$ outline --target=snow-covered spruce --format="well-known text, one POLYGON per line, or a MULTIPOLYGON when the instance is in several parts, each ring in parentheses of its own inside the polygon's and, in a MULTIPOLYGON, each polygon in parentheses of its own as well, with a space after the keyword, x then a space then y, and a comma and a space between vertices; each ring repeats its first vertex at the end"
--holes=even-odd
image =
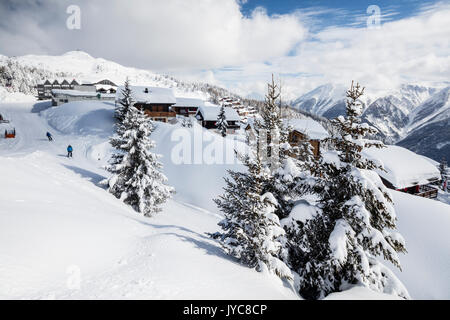
POLYGON ((284 230, 280 227, 279 219, 275 212, 277 201, 271 193, 264 193, 263 188, 267 183, 270 173, 264 165, 255 145, 251 147, 250 155, 239 155, 248 172, 229 171, 230 177, 225 178, 226 184, 224 195, 214 200, 226 217, 219 223, 225 233, 217 233, 213 236, 219 239, 227 254, 239 259, 242 263, 252 268, 256 267, 258 271, 268 270, 275 273, 281 278, 292 279, 290 269, 278 257, 282 248, 281 238, 284 234, 284 230))
POLYGON ((217 122, 217 126, 219 131, 222 136, 222 137, 226 137, 227 133, 228 125, 226 118, 225 110, 224 108, 224 104, 222 104, 221 107, 218 117, 217 122))
MULTIPOLYGON (((264 191, 272 193, 277 201, 276 213, 280 219, 286 217, 292 208, 294 199, 304 192, 303 187, 303 182, 306 177, 304 164, 300 160, 300 148, 291 146, 288 141, 289 135, 289 129, 285 126, 281 117, 280 106, 280 87, 274 82, 273 75, 272 80, 268 85, 268 91, 266 95, 265 103, 260 112, 261 118, 255 121, 255 131, 261 142, 258 149, 263 158, 264 164, 268 169, 270 173, 270 177, 264 187, 264 191)), ((309 149, 306 151, 313 151, 309 149)))
POLYGON ((376 167, 375 163, 362 157, 361 152, 364 147, 371 146, 383 147, 382 143, 365 140, 364 136, 375 129, 360 123, 361 106, 357 101, 363 92, 358 85, 351 87, 347 94, 347 118, 340 117, 334 121, 338 132, 330 141, 335 150, 331 152, 322 160, 321 167, 320 191, 317 206, 319 213, 312 218, 290 227, 287 232, 290 241, 289 252, 289 265, 300 275, 299 292, 304 298, 313 299, 323 298, 330 293, 346 289, 349 285, 362 284, 376 291, 397 295, 404 298, 409 298, 408 291, 388 268, 377 259, 381 256, 400 269, 399 252, 406 252, 404 240, 396 231, 396 215, 389 192, 372 169, 376 167))
POLYGON ((161 171, 162 165, 159 161, 159 156, 149 150, 155 147, 155 142, 149 138, 153 130, 153 124, 145 115, 142 110, 139 110, 133 106, 129 106, 128 110, 122 123, 122 132, 111 140, 111 144, 116 147, 117 153, 112 157, 111 164, 107 169, 113 174, 109 180, 109 191, 117 197, 133 207, 138 212, 148 216, 161 210, 160 206, 169 198, 174 191, 174 189, 166 184, 167 179, 161 171))
POLYGON ((19 63, 15 58, 7 58, 2 66, 0 63, 0 86, 4 86, 8 92, 20 92, 29 95, 37 95, 36 85, 42 82, 43 79, 68 78, 76 77, 75 75, 69 72, 64 72, 58 71, 54 72, 33 66, 30 66, 19 63))
POLYGON ((119 100, 119 102, 116 106, 115 113, 115 117, 117 121, 117 125, 116 132, 119 128, 120 131, 120 127, 124 120, 127 113, 129 109, 134 103, 132 96, 129 79, 127 78, 124 84, 124 87, 121 92, 122 96, 119 100))
MULTIPOLYGON (((116 120, 115 125, 115 130, 116 134, 110 139, 110 143, 115 149, 120 151, 113 154, 110 161, 110 165, 113 166, 119 165, 123 160, 125 153, 123 149, 122 151, 122 146, 126 144, 128 139, 124 135, 126 130, 128 129, 124 123, 125 118, 131 106, 133 106, 134 101, 132 100, 131 91, 128 78, 127 78, 124 85, 124 89, 122 91, 122 97, 116 105, 115 110, 114 116, 116 120)), ((113 169, 110 166, 108 170, 113 169)))

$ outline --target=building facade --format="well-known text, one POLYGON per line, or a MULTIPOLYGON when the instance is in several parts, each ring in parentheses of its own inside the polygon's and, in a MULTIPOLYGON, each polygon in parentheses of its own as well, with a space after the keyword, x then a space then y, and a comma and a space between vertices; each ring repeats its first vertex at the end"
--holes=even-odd
POLYGON ((46 100, 53 99, 52 90, 68 90, 89 91, 93 91, 98 92, 104 94, 112 93, 116 93, 117 86, 111 81, 107 79, 104 79, 97 82, 90 82, 82 84, 74 79, 70 81, 66 79, 58 80, 56 79, 51 81, 47 80, 40 84, 36 85, 37 92, 38 96, 37 95, 38 100, 46 100))
MULTIPOLYGON (((195 117, 204 128, 209 129, 217 129, 217 122, 221 107, 213 105, 209 106, 205 106, 198 108, 198 110, 195 117)), ((225 112, 225 116, 227 123, 228 133, 233 133, 237 130, 240 129, 240 125, 241 119, 239 115, 236 110, 230 107, 224 107, 225 112)))
POLYGON ((172 105, 171 108, 177 115, 182 116, 188 117, 189 116, 194 116, 197 112, 199 108, 204 106, 205 104, 203 100, 199 99, 191 98, 187 98, 177 97, 176 100, 176 104, 172 105))
MULTIPOLYGON (((152 121, 168 122, 173 119, 175 119, 177 115, 175 111, 173 111, 171 107, 177 103, 176 99, 173 93, 172 89, 146 86, 130 86, 133 102, 134 100, 134 106, 144 111, 144 112, 152 121)), ((123 97, 122 91, 125 87, 118 87, 115 97, 116 105, 123 97)))

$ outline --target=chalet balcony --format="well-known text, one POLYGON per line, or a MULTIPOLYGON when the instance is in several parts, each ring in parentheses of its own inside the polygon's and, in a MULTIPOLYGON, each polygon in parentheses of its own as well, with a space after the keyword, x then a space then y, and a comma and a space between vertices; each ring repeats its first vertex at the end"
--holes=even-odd
POLYGON ((438 193, 438 189, 428 185, 422 185, 424 186, 420 186, 419 191, 416 195, 419 196, 426 198, 431 198, 429 199, 437 198, 438 193))
POLYGON ((144 112, 147 116, 155 118, 157 117, 166 118, 172 118, 176 117, 176 112, 153 111, 145 110, 144 112))

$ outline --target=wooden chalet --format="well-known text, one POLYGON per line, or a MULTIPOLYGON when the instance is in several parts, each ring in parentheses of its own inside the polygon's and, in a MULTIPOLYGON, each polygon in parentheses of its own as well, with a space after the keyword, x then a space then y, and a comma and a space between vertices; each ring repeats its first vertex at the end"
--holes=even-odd
MULTIPOLYGON (((138 108, 143 110, 147 116, 148 116, 154 121, 167 122, 176 117, 176 113, 170 108, 176 103, 176 99, 171 89, 166 88, 139 86, 130 86, 132 94, 132 99, 135 103, 134 105, 138 108)), ((123 97, 122 92, 124 88, 119 86, 116 93, 116 104, 123 97)))
MULTIPOLYGON (((328 132, 317 122, 311 119, 292 119, 285 121, 285 125, 290 128, 289 132, 288 141, 291 146, 298 146, 301 142, 308 141, 313 148, 313 153, 316 158, 320 157, 320 152, 321 140, 322 140, 328 137, 328 132)), ((253 122, 248 123, 245 129, 250 139, 254 139, 256 137, 253 126, 254 126, 253 122)))
POLYGON ((436 166, 428 159, 409 150, 398 146, 389 145, 385 148, 378 149, 373 147, 364 149, 363 154, 368 158, 382 165, 385 170, 376 170, 382 181, 385 186, 391 189, 427 198, 436 198, 438 193, 437 187, 432 186, 440 181, 441 177, 440 173, 436 166))
POLYGON ((289 132, 289 143, 293 146, 297 146, 301 143, 299 142, 307 141, 310 143, 313 148, 313 154, 317 159, 320 155, 320 140, 316 139, 311 139, 305 134, 294 129, 294 130, 289 132))
POLYGON ((290 128, 289 135, 289 143, 293 146, 297 146, 301 143, 299 142, 308 141, 313 148, 314 157, 318 158, 320 154, 321 141, 329 136, 328 132, 324 129, 322 125, 316 121, 311 119, 291 119, 285 121, 285 125, 290 128))
MULTIPOLYGON (((217 122, 218 116, 220 112, 221 107, 214 105, 205 106, 199 107, 195 117, 201 124, 204 128, 209 129, 217 129, 217 122)), ((229 133, 233 133, 240 128, 240 123, 241 119, 239 115, 236 110, 230 107, 224 107, 225 113, 225 117, 228 125, 228 129, 229 133)))
POLYGON ((191 115, 194 116, 197 112, 199 108, 205 105, 204 101, 200 99, 190 98, 177 97, 176 100, 176 104, 172 105, 171 107, 172 111, 173 111, 178 115, 187 117, 191 115))

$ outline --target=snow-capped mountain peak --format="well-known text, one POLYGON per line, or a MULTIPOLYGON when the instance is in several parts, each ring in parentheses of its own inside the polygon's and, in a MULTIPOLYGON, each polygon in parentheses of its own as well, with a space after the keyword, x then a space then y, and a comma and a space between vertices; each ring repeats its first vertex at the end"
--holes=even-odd
MULTIPOLYGON (((444 143, 450 140, 450 128, 444 124, 450 119, 449 86, 440 89, 417 84, 404 84, 397 88, 391 89, 374 93, 366 91, 361 101, 364 106, 363 121, 367 122, 378 129, 380 137, 388 143, 394 143, 398 142, 418 153, 423 154, 438 160, 444 156, 450 159, 450 145, 444 143), (426 135, 433 135, 435 141, 424 144, 419 143, 426 135), (414 135, 410 143, 406 137, 414 135), (421 129, 427 127, 429 131, 421 129)), ((291 104, 293 108, 299 109, 328 118, 332 118, 345 114, 345 96, 347 88, 341 85, 328 84, 320 86, 294 100, 291 104)))

